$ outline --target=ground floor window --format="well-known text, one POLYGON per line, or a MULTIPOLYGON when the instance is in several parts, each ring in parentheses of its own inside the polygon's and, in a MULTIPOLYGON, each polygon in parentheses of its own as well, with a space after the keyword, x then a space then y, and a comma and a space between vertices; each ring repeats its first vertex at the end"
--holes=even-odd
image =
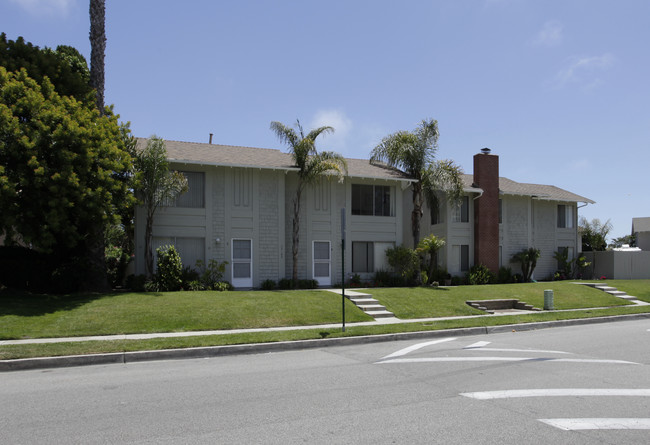
POLYGON ((154 237, 153 240, 154 258, 156 258, 155 251, 159 247, 167 245, 173 245, 179 254, 183 265, 183 267, 189 267, 196 270, 196 263, 198 260, 205 262, 205 238, 201 237, 154 237))
POLYGON ((465 272, 469 271, 469 245, 452 245, 453 263, 456 270, 461 272, 465 272))
POLYGON ((374 272, 374 246, 372 242, 352 242, 352 273, 369 273, 374 272))

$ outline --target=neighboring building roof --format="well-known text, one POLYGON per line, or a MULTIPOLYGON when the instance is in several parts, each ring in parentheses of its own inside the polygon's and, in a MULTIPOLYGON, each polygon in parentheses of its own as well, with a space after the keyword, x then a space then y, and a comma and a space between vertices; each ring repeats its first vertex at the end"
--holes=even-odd
MULTIPOLYGON (((507 178, 499 177, 499 190, 500 194, 509 195, 530 196, 538 199, 547 200, 573 202, 580 202, 594 204, 595 202, 589 199, 562 189, 555 186, 515 182, 507 178)), ((463 174, 463 181, 466 191, 472 191, 481 192, 480 188, 474 186, 473 181, 473 175, 467 174, 463 174)))
POLYGON ((650 217, 638 217, 632 219, 632 233, 645 232, 650 232, 650 217))
MULTIPOLYGON (((293 172, 298 170, 289 154, 276 149, 271 149, 201 143, 173 141, 165 140, 165 144, 169 161, 175 163, 237 167, 284 170, 293 172)), ((404 181, 413 181, 406 174, 396 169, 380 164, 370 164, 368 160, 354 159, 346 159, 348 167, 348 176, 352 177, 399 180, 404 181)), ((147 138, 138 138, 138 148, 146 146, 147 138)))

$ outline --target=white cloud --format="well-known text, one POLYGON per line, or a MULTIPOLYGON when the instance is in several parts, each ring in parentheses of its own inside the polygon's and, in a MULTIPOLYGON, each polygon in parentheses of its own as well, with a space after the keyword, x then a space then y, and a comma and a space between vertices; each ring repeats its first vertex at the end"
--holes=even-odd
POLYGON ((572 59, 567 67, 558 72, 552 82, 550 82, 550 86, 556 88, 561 88, 570 85, 577 85, 584 89, 593 89, 604 82, 599 78, 599 74, 607 70, 614 64, 615 60, 614 55, 607 53, 600 56, 584 57, 576 58, 572 59))
POLYGON ((344 151, 348 137, 352 128, 352 122, 341 110, 319 110, 310 123, 309 128, 304 128, 307 130, 324 126, 330 126, 335 129, 335 133, 325 134, 321 136, 322 140, 319 146, 328 151, 344 151))
POLYGON ((74 6, 76 6, 77 0, 11 0, 11 1, 24 9, 28 14, 43 16, 52 15, 63 16, 67 16, 74 6))
POLYGON ((553 20, 545 23, 534 39, 533 44, 540 46, 556 46, 562 43, 563 37, 563 26, 559 21, 553 20))

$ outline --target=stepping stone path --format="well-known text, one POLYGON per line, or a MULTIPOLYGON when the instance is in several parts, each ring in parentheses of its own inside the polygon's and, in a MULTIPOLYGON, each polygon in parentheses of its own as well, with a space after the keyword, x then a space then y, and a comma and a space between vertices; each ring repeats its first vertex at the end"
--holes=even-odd
POLYGON ((605 283, 599 284, 601 283, 577 283, 598 289, 607 293, 613 296, 631 301, 638 305, 642 305, 649 304, 642 301, 638 300, 638 298, 633 296, 628 295, 625 291, 619 291, 617 288, 609 286, 605 283))
MULTIPOLYGON (((345 289, 345 296, 367 314, 376 319, 396 318, 394 314, 388 310, 369 294, 345 289)), ((341 289, 331 289, 331 291, 341 294, 341 289)))

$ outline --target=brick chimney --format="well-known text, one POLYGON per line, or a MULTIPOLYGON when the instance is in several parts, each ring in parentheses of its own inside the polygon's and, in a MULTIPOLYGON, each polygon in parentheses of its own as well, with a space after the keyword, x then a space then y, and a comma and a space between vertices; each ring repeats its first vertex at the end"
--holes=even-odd
POLYGON ((482 264, 494 273, 498 273, 499 265, 499 160, 498 156, 490 154, 491 150, 487 148, 482 148, 481 153, 474 155, 474 185, 482 189, 483 193, 480 197, 474 200, 474 265, 482 264))

